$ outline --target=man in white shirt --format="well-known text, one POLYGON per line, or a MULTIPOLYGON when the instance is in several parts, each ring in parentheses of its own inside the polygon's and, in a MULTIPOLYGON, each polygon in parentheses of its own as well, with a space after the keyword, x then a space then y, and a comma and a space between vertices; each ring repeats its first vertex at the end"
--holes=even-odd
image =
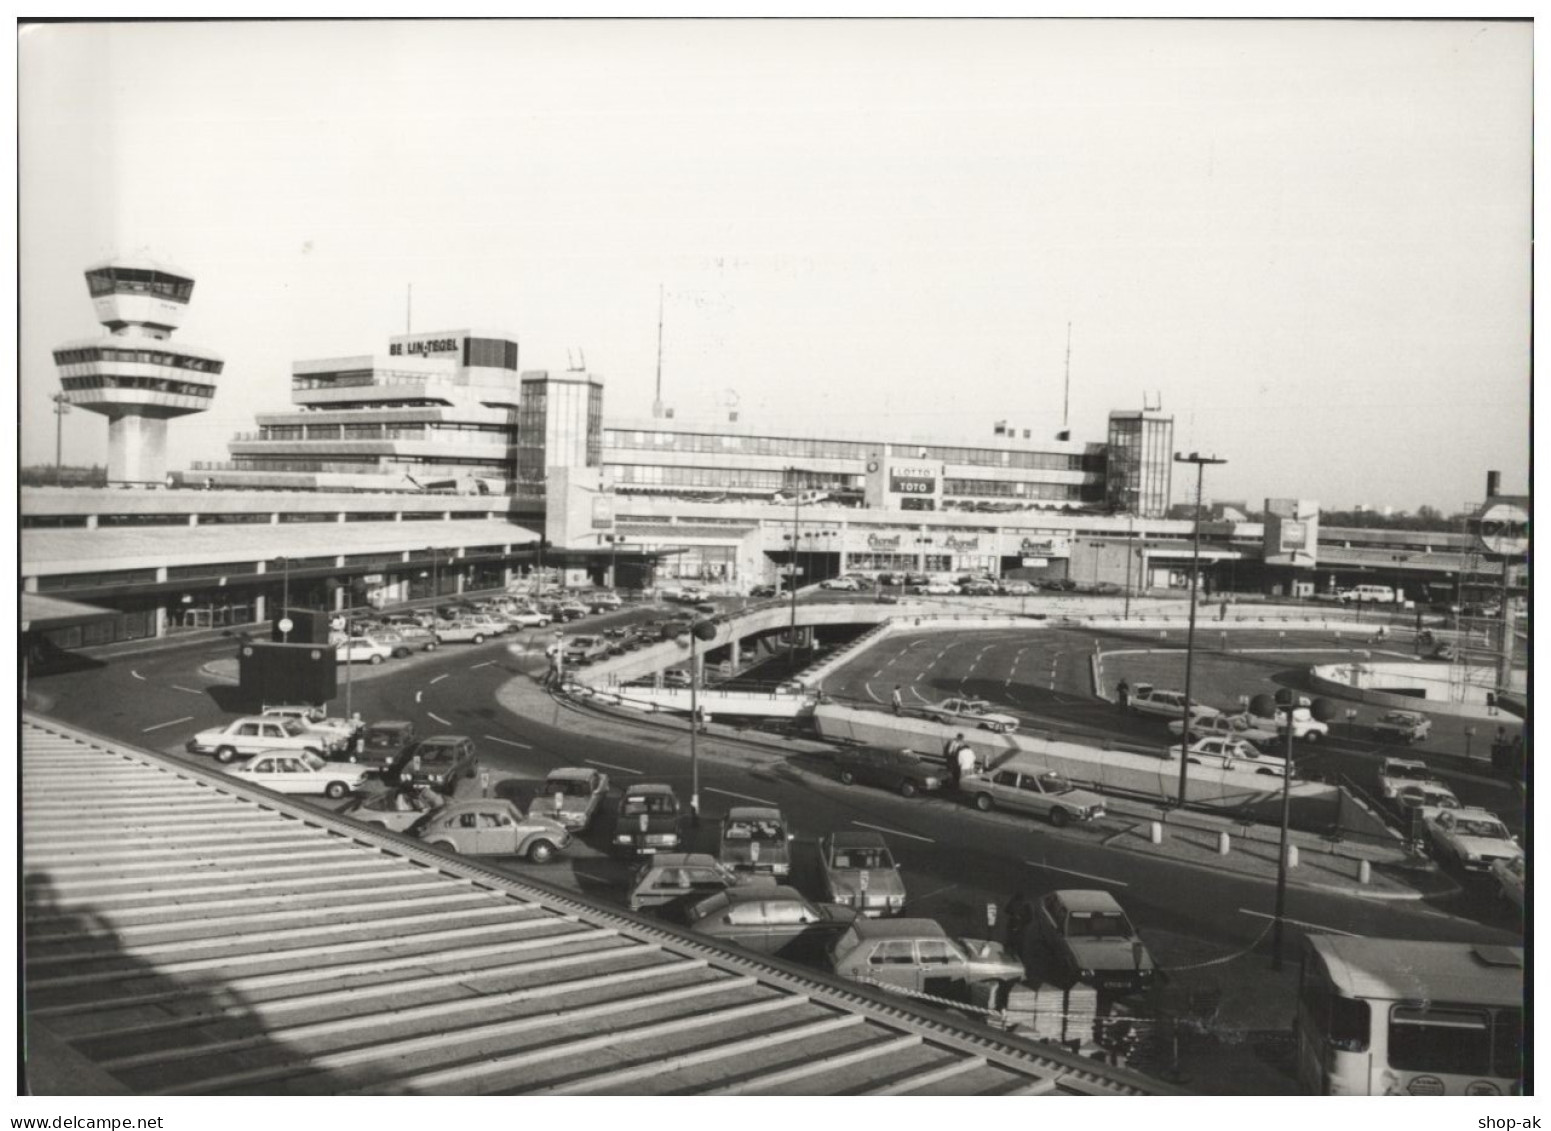
POLYGON ((978 760, 974 749, 964 742, 963 735, 959 735, 956 755, 958 770, 958 778, 960 782, 968 775, 976 773, 978 769, 978 760))

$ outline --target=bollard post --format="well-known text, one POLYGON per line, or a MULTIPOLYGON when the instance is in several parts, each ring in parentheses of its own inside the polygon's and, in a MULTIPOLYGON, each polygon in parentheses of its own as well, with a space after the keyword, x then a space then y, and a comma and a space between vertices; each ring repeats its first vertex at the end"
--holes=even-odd
POLYGON ((1155 820, 1150 823, 1150 842, 1155 845, 1161 845, 1163 841, 1163 827, 1161 822, 1155 820))
POLYGON ((1298 846, 1294 844, 1289 844, 1287 852, 1287 867, 1290 869, 1298 867, 1299 863, 1299 853, 1298 846))
POLYGON ((1231 838, 1227 831, 1223 830, 1219 832, 1217 851, 1219 855, 1225 857, 1229 855, 1231 850, 1231 838))
POLYGON ((1357 879, 1359 884, 1368 885, 1371 881, 1371 863, 1366 859, 1360 859, 1358 865, 1358 870, 1357 879))

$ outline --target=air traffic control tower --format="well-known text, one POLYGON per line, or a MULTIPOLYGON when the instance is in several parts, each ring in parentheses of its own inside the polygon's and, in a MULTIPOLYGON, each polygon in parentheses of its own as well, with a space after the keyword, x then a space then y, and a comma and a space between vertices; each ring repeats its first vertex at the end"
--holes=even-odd
POLYGON ((179 326, 195 282, 186 272, 147 260, 115 259, 86 269, 85 275, 98 319, 109 331, 109 335, 65 343, 54 351, 65 402, 109 417, 108 481, 112 482, 162 482, 166 473, 166 431, 169 418, 209 409, 224 362, 216 353, 184 344, 174 346, 168 339, 179 326))

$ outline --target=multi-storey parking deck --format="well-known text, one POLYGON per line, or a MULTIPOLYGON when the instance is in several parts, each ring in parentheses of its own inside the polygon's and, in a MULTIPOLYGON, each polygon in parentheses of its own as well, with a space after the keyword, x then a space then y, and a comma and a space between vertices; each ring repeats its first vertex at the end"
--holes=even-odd
POLYGON ((593 901, 426 849, 166 758, 29 716, 22 725, 25 995, 30 1047, 86 1061, 102 1074, 95 1089, 75 1075, 77 1089, 154 1094, 525 1093, 1154 1094, 1172 1091, 1155 1081, 787 965, 718 947, 593 901))

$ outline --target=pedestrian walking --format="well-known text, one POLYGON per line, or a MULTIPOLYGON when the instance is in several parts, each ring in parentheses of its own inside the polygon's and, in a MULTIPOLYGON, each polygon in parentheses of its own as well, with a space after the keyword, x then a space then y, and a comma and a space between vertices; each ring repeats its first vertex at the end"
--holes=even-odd
POLYGON ((1129 682, 1123 677, 1116 686, 1118 707, 1123 711, 1127 710, 1129 705, 1131 690, 1129 682))
POLYGON ((1219 611, 1219 621, 1226 621, 1228 603, 1226 599, 1221 601, 1219 611))
POLYGON ((959 786, 959 766, 957 757, 959 745, 962 735, 955 738, 950 738, 944 742, 943 755, 950 790, 957 790, 959 786))
POLYGON ((896 684, 891 696, 892 709, 895 716, 900 716, 902 713, 902 695, 900 686, 896 684))
POLYGON ((961 783, 965 776, 978 772, 979 767, 977 755, 972 747, 965 742, 961 733, 958 737, 958 747, 956 753, 956 758, 958 770, 958 779, 961 783))

